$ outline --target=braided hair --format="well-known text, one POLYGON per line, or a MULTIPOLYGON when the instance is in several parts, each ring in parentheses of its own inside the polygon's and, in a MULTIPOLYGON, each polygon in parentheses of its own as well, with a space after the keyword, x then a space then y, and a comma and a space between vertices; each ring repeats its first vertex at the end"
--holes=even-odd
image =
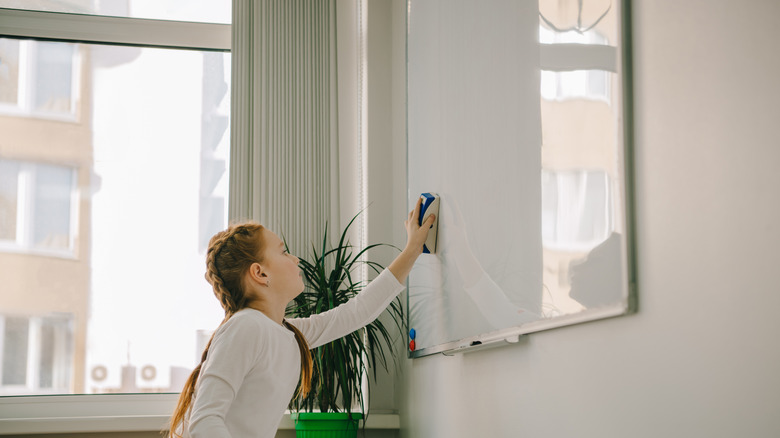
MULTIPOLYGON (((224 310, 225 316, 220 326, 224 325, 236 312, 248 306, 248 300, 243 282, 246 274, 253 263, 262 263, 263 259, 264 242, 262 234, 263 226, 252 221, 233 225, 213 236, 210 240, 206 257, 206 269, 205 277, 224 310)), ((202 354, 201 360, 187 380, 181 393, 170 423, 170 438, 182 437, 178 430, 191 406, 195 390, 195 386, 203 364, 207 357, 214 335, 212 334, 202 354)), ((303 335, 296 327, 284 321, 284 326, 294 333, 301 355, 301 377, 299 392, 304 398, 310 389, 313 365, 308 344, 303 335)))

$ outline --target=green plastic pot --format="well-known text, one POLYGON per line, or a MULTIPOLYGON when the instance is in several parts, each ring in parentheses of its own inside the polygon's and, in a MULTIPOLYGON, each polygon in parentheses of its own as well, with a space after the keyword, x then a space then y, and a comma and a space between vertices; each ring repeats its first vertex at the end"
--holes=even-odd
POLYGON ((355 413, 349 414, 345 413, 319 412, 301 412, 297 413, 292 413, 291 417, 295 425, 297 438, 356 438, 359 426, 359 422, 364 416, 360 413, 355 413))

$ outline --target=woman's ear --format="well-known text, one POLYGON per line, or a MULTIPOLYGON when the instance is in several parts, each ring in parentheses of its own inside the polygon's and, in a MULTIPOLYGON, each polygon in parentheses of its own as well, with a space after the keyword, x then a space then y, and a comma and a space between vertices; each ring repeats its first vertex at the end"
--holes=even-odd
POLYGON ((253 281, 262 286, 269 286, 269 279, 267 274, 262 266, 258 263, 253 263, 249 269, 249 275, 252 280, 253 281))

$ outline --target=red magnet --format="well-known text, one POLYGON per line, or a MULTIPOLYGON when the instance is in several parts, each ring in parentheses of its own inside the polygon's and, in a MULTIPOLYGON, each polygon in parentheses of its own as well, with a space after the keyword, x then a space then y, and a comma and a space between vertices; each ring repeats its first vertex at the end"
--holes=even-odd
POLYGON ((410 351, 414 351, 415 349, 415 341, 413 340, 412 339, 409 343, 409 349, 410 351))

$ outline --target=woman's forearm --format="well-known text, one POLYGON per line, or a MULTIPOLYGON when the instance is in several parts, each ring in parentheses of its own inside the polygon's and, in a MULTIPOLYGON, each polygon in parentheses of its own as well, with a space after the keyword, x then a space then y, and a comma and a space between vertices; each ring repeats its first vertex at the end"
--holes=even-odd
POLYGON ((404 284, 415 262, 421 253, 421 251, 416 251, 407 247, 407 248, 402 251, 388 267, 388 268, 393 274, 395 276, 399 283, 404 284))

